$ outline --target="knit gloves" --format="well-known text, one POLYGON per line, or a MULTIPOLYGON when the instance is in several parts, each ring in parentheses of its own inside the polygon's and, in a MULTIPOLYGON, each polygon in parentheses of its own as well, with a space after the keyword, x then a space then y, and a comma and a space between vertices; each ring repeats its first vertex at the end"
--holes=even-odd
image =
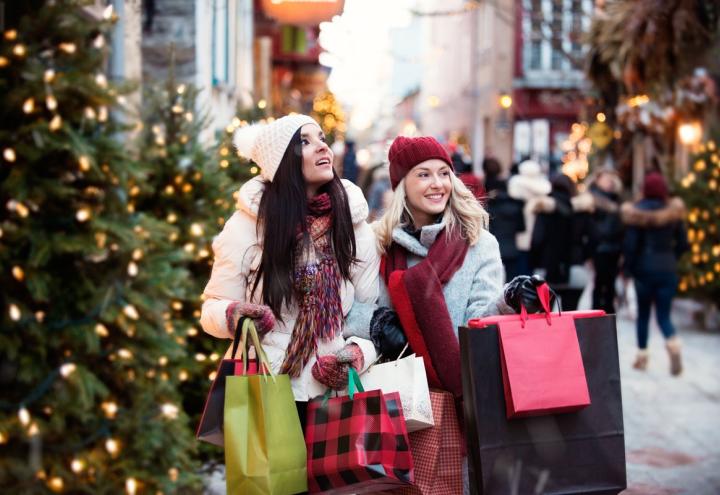
POLYGON ((334 390, 341 390, 346 388, 348 384, 348 376, 349 366, 357 370, 361 370, 364 365, 364 356, 361 349, 357 344, 352 343, 347 345, 333 355, 320 356, 312 368, 312 375, 317 381, 334 390))
POLYGON ((380 307, 375 310, 371 319, 369 330, 370 337, 378 352, 386 359, 396 359, 408 342, 397 313, 391 309, 386 307, 380 307))
MULTIPOLYGON (((521 310, 523 305, 528 313, 533 313, 542 312, 543 308, 536 288, 545 283, 544 278, 538 275, 529 276, 525 275, 519 275, 506 284, 504 290, 504 297, 505 303, 513 309, 518 314, 521 310)), ((555 302, 555 295, 552 290, 550 293, 550 308, 552 308, 555 302)))
POLYGON ((244 316, 252 318, 254 320, 258 334, 260 338, 275 327, 275 317, 272 311, 268 306, 238 301, 233 301, 228 306, 225 313, 227 327, 229 332, 234 335, 240 318, 244 316))

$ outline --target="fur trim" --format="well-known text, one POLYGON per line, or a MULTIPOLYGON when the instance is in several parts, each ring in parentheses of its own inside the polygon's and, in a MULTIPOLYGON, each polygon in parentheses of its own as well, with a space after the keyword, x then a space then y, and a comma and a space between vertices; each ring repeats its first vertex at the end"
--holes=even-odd
POLYGON ((625 224, 642 228, 655 227, 661 227, 684 219, 686 214, 686 209, 684 203, 680 198, 675 197, 670 199, 664 207, 656 210, 642 210, 637 208, 633 203, 627 202, 623 204, 620 211, 622 220, 625 224))
POLYGON ((508 193, 512 198, 526 201, 534 197, 548 195, 551 191, 551 183, 543 176, 534 176, 532 177, 520 175, 515 175, 510 178, 508 182, 508 193))
MULTIPOLYGON (((261 198, 265 188, 266 181, 261 176, 256 176, 245 183, 239 190, 236 205, 237 209, 246 213, 253 218, 257 218, 261 198)), ((345 188, 348 198, 352 222, 354 226, 366 220, 369 212, 368 205, 360 188, 348 180, 342 179, 342 183, 345 188)))
POLYGON ((594 200, 592 194, 585 192, 586 193, 581 193, 571 198, 572 207, 574 212, 593 212, 595 208, 594 200))
POLYGON ((609 213, 618 213, 620 207, 618 203, 600 194, 592 194, 594 203, 595 209, 609 213))

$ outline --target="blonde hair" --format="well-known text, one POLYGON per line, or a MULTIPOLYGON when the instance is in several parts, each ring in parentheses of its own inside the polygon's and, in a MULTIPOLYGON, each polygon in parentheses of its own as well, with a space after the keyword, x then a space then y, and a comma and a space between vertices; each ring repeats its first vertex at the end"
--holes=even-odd
MULTIPOLYGON (((444 212, 442 219, 450 236, 458 235, 467 240, 471 246, 477 243, 483 229, 487 229, 489 221, 489 215, 465 184, 453 174, 449 174, 452 186, 449 200, 444 212)), ((399 183, 395 190, 390 204, 381 218, 372 225, 377 237, 378 246, 381 253, 385 253, 392 243, 392 232, 397 226, 407 224, 407 220, 414 221, 407 203, 407 196, 405 190, 405 179, 403 178, 399 183)))

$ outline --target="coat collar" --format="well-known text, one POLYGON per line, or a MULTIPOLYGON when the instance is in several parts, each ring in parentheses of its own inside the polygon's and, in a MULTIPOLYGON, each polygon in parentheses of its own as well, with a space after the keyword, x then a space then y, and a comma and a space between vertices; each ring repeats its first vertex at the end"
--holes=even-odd
MULTIPOLYGON (((266 182, 260 176, 256 176, 245 183, 238 192, 237 197, 237 209, 244 212, 256 220, 259 208, 260 200, 264 191, 266 182)), ((356 225, 366 220, 368 215, 368 206, 360 188, 348 180, 343 179, 342 183, 347 194, 351 215, 352 223, 356 225)))
POLYGON ((392 234, 393 240, 413 254, 422 257, 426 257, 429 249, 435 241, 437 237, 445 226, 445 222, 440 222, 434 224, 422 227, 420 233, 419 239, 409 233, 401 226, 395 227, 392 234))

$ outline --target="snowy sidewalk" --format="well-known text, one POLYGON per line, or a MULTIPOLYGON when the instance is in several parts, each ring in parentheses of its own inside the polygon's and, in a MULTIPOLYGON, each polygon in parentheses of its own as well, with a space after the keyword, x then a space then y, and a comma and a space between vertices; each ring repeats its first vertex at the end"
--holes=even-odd
POLYGON ((618 325, 628 473, 628 488, 623 495, 651 494, 656 495, 690 494, 699 495, 720 493, 720 334, 702 332, 686 328, 677 328, 684 344, 683 357, 685 371, 678 378, 669 375, 669 361, 660 332, 655 323, 651 324, 649 369, 643 373, 632 369, 636 349, 634 321, 618 318, 618 325))

